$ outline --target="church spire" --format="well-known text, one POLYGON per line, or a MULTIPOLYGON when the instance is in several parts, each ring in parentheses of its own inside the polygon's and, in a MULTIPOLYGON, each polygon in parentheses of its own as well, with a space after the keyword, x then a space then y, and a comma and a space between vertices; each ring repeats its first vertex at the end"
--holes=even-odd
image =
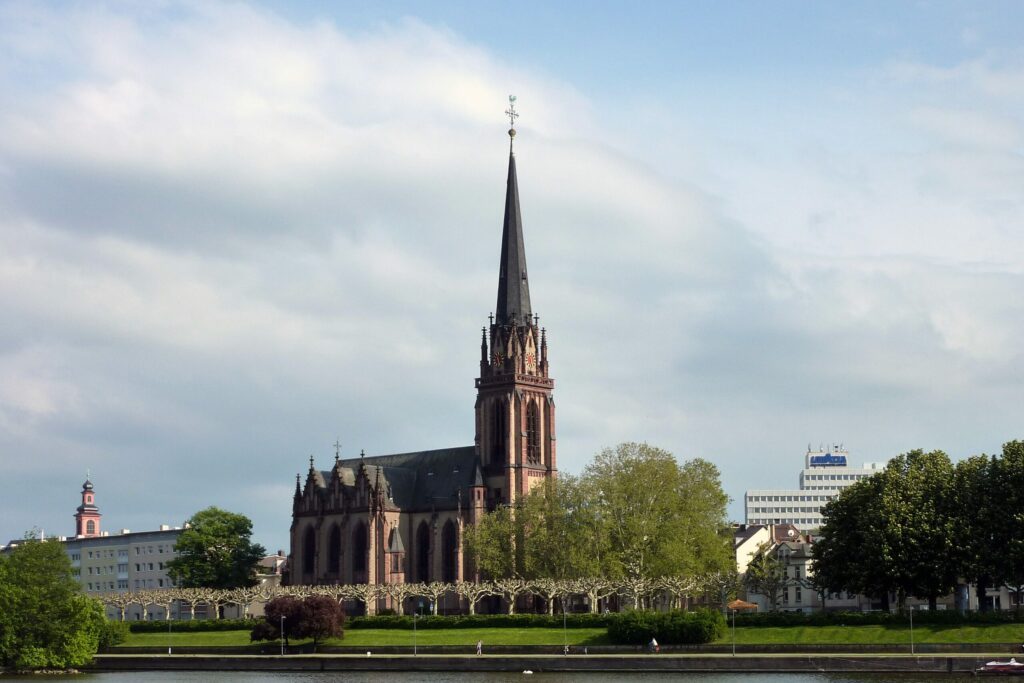
POLYGON ((509 131, 510 141, 510 152, 499 273, 498 293, 496 311, 496 324, 504 326, 515 324, 526 326, 531 325, 531 310, 524 243, 521 219, 515 159, 511 144, 516 132, 514 126, 518 114, 515 110, 515 96, 510 96, 509 116, 512 126, 509 131))

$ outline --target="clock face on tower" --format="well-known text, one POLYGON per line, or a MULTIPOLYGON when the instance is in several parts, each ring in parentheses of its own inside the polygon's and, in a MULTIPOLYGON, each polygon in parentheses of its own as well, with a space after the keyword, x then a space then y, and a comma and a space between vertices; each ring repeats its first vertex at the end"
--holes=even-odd
POLYGON ((526 366, 530 370, 535 370, 536 366, 536 358, 534 353, 530 352, 525 355, 526 366))
POLYGON ((503 360, 502 356, 500 352, 495 352, 493 355, 493 361, 492 361, 494 365, 499 365, 501 364, 503 360))

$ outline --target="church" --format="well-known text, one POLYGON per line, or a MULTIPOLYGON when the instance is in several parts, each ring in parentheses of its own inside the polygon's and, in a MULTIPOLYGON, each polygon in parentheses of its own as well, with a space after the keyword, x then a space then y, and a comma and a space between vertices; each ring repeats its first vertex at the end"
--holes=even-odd
POLYGON ((497 506, 513 504, 539 482, 556 475, 555 409, 549 368, 546 332, 532 313, 513 143, 516 132, 514 98, 510 98, 510 149, 501 243, 496 307, 481 335, 479 376, 476 380, 474 444, 437 450, 341 458, 337 454, 330 470, 318 470, 312 457, 304 484, 297 474, 290 534, 289 584, 367 584, 475 580, 474 571, 463 552, 463 531, 497 506))

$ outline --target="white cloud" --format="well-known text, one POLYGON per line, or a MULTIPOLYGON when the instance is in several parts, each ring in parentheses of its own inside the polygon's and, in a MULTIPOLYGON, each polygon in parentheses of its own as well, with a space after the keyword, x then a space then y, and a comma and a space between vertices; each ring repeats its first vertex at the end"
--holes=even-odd
MULTIPOLYGON (((597 448, 622 440, 644 440, 719 462, 732 496, 795 463, 805 440, 836 439, 859 445, 867 461, 924 439, 954 439, 950 448, 1011 437, 1012 411, 1004 401, 1020 379, 1020 278, 1024 244, 1011 219, 1021 210, 1020 119, 1012 111, 1014 71, 971 66, 944 70, 906 63, 887 72, 920 89, 967 80, 1005 104, 968 106, 935 93, 900 100, 886 112, 885 136, 912 130, 919 144, 886 151, 816 144, 812 133, 785 156, 741 139, 713 170, 723 181, 708 198, 695 162, 679 174, 603 142, 637 136, 598 130, 588 98, 550 75, 514 68, 460 36, 411 20, 358 34, 328 23, 298 24, 244 5, 198 4, 118 8, 7 6, 0 18, 0 320, 0 452, 18 455, 23 491, 45 490, 39 501, 15 496, 0 505, 9 535, 40 522, 51 528, 65 522, 86 462, 98 468, 96 483, 112 525, 142 529, 214 503, 253 515, 259 540, 284 545, 291 478, 312 451, 325 463, 337 436, 353 454, 470 444, 479 327, 493 305, 507 151, 501 114, 508 90, 518 93, 523 115, 516 146, 534 305, 549 330, 559 412, 561 467, 576 471, 597 448)), ((709 144, 688 130, 688 145, 709 144)), ((707 147, 693 156, 716 159, 707 147)))

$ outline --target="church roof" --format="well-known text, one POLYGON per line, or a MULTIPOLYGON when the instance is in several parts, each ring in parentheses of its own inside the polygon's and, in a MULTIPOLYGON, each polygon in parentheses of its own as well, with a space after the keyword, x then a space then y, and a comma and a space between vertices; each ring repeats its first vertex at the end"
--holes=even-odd
MULTIPOLYGON (((342 483, 348 486, 353 485, 359 468, 365 465, 371 485, 379 484, 384 486, 394 504, 405 510, 445 509, 457 507, 458 491, 467 489, 475 484, 476 462, 475 447, 469 446, 415 452, 344 459, 338 461, 342 483)), ((322 472, 323 479, 330 481, 331 471, 322 472)))
POLYGON ((495 313, 497 325, 509 325, 515 323, 521 325, 531 325, 531 309, 524 242, 520 211, 515 156, 510 152, 499 273, 498 293, 495 313))

